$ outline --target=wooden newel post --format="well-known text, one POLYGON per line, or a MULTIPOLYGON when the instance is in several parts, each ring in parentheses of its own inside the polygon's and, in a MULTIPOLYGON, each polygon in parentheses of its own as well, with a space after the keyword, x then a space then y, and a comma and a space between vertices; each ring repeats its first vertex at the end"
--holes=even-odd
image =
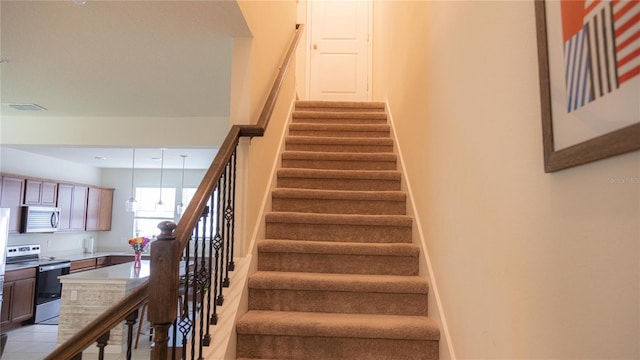
POLYGON ((170 221, 164 221, 157 226, 162 232, 151 245, 151 259, 149 285, 148 312, 148 318, 154 328, 154 348, 152 352, 152 359, 167 359, 167 352, 169 336, 169 328, 177 317, 177 309, 179 266, 180 256, 179 243, 175 238, 174 231, 177 225, 170 221))

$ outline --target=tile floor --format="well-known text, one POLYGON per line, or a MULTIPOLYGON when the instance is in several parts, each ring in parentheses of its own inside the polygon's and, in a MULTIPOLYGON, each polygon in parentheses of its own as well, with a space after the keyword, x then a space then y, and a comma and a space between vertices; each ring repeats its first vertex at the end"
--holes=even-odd
MULTIPOLYGON (((39 324, 26 326, 7 332, 8 337, 2 360, 42 360, 56 347, 58 325, 41 325, 39 324)), ((141 336, 138 350, 134 351, 132 358, 138 360, 149 359, 149 342, 146 336, 141 336)), ((126 359, 125 353, 120 354, 105 354, 105 360, 115 360, 126 359)), ((83 355, 83 360, 98 359, 97 353, 93 354, 84 352, 83 355)))

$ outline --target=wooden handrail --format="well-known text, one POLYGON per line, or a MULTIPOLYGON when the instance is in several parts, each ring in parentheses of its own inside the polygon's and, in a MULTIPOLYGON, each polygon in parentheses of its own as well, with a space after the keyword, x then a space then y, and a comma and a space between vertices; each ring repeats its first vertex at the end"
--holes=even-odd
POLYGON ((297 24, 295 34, 287 53, 275 79, 260 116, 256 125, 234 125, 226 137, 217 154, 181 218, 175 231, 175 237, 180 243, 181 249, 184 249, 191 233, 209 199, 209 195, 213 192, 215 186, 241 137, 246 137, 263 136, 276 104, 277 97, 284 81, 285 76, 292 61, 294 52, 302 32, 304 28, 304 24, 297 24))
MULTIPOLYGON (((194 195, 173 232, 174 238, 178 243, 176 257, 185 248, 190 238, 192 229, 196 226, 213 190, 221 176, 239 141, 239 137, 259 137, 264 135, 275 106, 277 98, 292 60, 296 48, 304 28, 304 24, 297 24, 293 39, 284 58, 256 125, 236 125, 232 126, 194 195)), ((130 314, 148 300, 149 283, 154 283, 152 271, 152 277, 107 310, 47 356, 44 360, 65 360, 73 358, 126 318, 130 314)), ((150 303, 149 308, 149 319, 153 324, 155 316, 150 303)), ((152 250, 152 269, 154 261, 152 250)))
POLYGON ((296 24, 296 31, 290 47, 287 52, 283 63, 279 70, 278 74, 275 80, 264 107, 258 120, 256 125, 264 131, 268 127, 268 123, 271 117, 273 110, 275 107, 276 101, 285 78, 288 68, 293 58, 294 53, 304 28, 304 24, 296 24))

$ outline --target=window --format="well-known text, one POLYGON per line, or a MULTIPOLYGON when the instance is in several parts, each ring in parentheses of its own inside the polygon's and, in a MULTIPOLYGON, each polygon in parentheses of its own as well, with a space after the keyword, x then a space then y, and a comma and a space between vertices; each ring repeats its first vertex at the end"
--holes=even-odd
MULTIPOLYGON (((178 222, 182 214, 178 214, 177 209, 177 203, 176 199, 182 198, 182 202, 185 210, 188 205, 195 194, 197 188, 184 188, 181 193, 174 188, 162 188, 162 200, 165 205, 159 208, 156 205, 160 198, 160 188, 136 188, 136 198, 138 202, 138 208, 134 213, 133 237, 143 236, 151 237, 160 235, 160 229, 156 226, 163 221, 171 221, 178 222)), ((208 218, 207 229, 200 228, 199 236, 211 237, 211 225, 208 218)), ((213 218, 214 223, 213 228, 214 234, 216 230, 215 225, 217 218, 215 214, 215 210, 211 205, 210 199, 208 205, 210 211, 214 211, 213 218)))
POLYGON ((164 205, 157 208, 157 204, 160 199, 160 188, 136 188, 136 198, 138 202, 138 208, 135 212, 134 219, 133 237, 141 236, 152 237, 160 234, 160 229, 156 226, 163 221, 175 221, 175 209, 176 189, 172 188, 163 188, 161 197, 164 205))

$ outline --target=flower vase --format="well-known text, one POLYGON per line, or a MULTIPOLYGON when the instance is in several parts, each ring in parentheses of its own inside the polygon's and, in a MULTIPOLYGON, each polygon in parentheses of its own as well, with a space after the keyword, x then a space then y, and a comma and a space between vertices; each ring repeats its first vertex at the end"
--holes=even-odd
POLYGON ((134 256, 134 268, 140 268, 141 266, 141 264, 142 252, 138 251, 135 251, 134 256))

